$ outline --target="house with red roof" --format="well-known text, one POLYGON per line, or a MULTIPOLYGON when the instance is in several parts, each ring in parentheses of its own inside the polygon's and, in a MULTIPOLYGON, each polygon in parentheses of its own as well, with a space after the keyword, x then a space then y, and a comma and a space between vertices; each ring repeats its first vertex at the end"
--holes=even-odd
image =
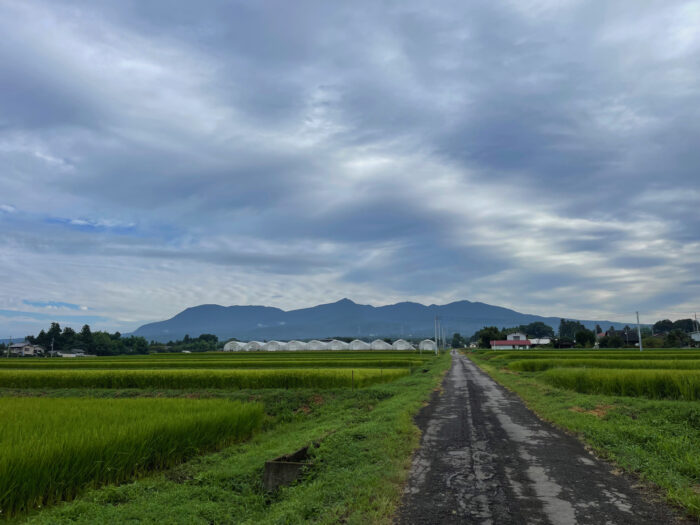
POLYGON ((508 334, 506 340, 490 340, 491 350, 501 350, 524 349, 530 349, 533 343, 528 339, 526 334, 518 332, 514 333, 508 334))

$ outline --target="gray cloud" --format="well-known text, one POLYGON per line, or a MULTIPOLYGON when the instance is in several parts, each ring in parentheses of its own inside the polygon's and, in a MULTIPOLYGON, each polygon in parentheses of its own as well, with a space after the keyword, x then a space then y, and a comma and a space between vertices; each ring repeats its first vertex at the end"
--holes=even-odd
MULTIPOLYGON (((549 315, 624 317, 639 308, 650 316, 695 309, 700 265, 700 192, 698 180, 700 121, 698 3, 639 2, 441 2, 430 7, 416 2, 334 4, 326 2, 211 2, 204 6, 181 2, 6 1, 0 8, 0 27, 4 36, 0 57, 0 238, 7 250, 0 258, 0 310, 25 312, 24 329, 42 312, 28 304, 85 304, 107 327, 132 328, 140 322, 163 318, 195 303, 270 303, 283 307, 307 306, 343 296, 377 304, 399 300, 438 302, 467 298, 549 315)), ((0 337, 19 322, 9 314, 0 319, 0 337)))

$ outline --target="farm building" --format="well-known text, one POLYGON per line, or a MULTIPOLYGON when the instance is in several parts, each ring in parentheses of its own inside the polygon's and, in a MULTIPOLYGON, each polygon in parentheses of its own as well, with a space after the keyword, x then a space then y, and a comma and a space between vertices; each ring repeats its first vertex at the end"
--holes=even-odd
POLYGON ((494 350, 517 349, 530 349, 532 345, 532 341, 528 340, 526 335, 517 331, 516 333, 508 334, 506 340, 494 340, 490 341, 491 347, 494 350))
POLYGON ((419 349, 422 350, 435 351, 437 348, 435 341, 428 339, 424 339, 426 340, 422 340, 419 344, 419 349))
POLYGON ((310 350, 324 350, 328 349, 328 343, 322 341, 316 340, 312 340, 305 344, 307 344, 307 349, 310 350))
POLYGON ((379 339, 375 339, 370 345, 371 350, 392 350, 392 345, 383 340, 379 339))
POLYGON ((371 346, 367 343, 363 341, 356 339, 349 343, 348 349, 351 350, 369 350, 371 346))
POLYGON ((286 343, 286 350, 292 351, 303 350, 307 350, 308 348, 308 344, 304 342, 296 340, 293 340, 286 343))
POLYGON ((338 340, 334 339, 328 343, 327 348, 329 350, 347 350, 349 345, 345 342, 338 340))
POLYGON ((263 349, 263 343, 256 341, 252 341, 245 344, 244 349, 246 351, 259 351, 263 349))
POLYGON ((232 351, 241 351, 245 350, 245 343, 237 341, 228 341, 224 346, 223 351, 227 352, 232 351))
POLYGON ((415 348, 408 342, 403 339, 398 339, 392 344, 392 348, 395 350, 414 350, 415 348))
POLYGON ((263 345, 262 349, 266 351, 279 351, 286 350, 286 343, 285 343, 278 341, 272 340, 274 341, 269 341, 263 344, 263 345))

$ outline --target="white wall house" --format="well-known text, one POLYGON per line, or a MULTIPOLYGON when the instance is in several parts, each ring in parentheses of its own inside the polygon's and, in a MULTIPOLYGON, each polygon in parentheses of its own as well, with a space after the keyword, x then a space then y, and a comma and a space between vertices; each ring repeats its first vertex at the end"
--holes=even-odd
POLYGON ((507 340, 510 341, 528 340, 528 338, 526 334, 519 332, 515 332, 507 335, 507 340))
POLYGON ((34 345, 25 341, 20 343, 14 343, 9 345, 9 351, 10 355, 22 357, 33 357, 44 354, 44 348, 39 345, 34 345))
POLYGON ((263 349, 263 343, 256 341, 252 341, 247 343, 246 342, 245 347, 244 346, 245 351, 259 351, 263 349))
POLYGON ((308 344, 304 342, 296 340, 293 340, 286 343, 286 350, 291 351, 307 350, 308 349, 308 344))
POLYGON ((392 345, 383 340, 379 339, 375 339, 375 340, 371 342, 370 346, 371 350, 392 350, 392 345))
POLYGON ((507 340, 490 340, 491 349, 496 350, 528 349, 532 346, 530 341, 526 339, 510 339, 510 335, 517 335, 515 334, 510 334, 507 340))

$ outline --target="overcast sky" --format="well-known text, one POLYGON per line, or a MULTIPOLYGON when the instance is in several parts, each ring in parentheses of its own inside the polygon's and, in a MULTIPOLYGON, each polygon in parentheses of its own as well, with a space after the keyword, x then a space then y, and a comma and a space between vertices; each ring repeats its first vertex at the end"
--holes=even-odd
POLYGON ((126 331, 200 303, 272 305, 288 309, 348 298, 377 306, 408 299, 432 304, 468 299, 544 315, 631 320, 638 309, 643 321, 690 316, 700 305, 700 2, 535 0, 448 2, 287 2, 231 2, 0 0, 0 338, 36 332, 50 321, 126 331))

